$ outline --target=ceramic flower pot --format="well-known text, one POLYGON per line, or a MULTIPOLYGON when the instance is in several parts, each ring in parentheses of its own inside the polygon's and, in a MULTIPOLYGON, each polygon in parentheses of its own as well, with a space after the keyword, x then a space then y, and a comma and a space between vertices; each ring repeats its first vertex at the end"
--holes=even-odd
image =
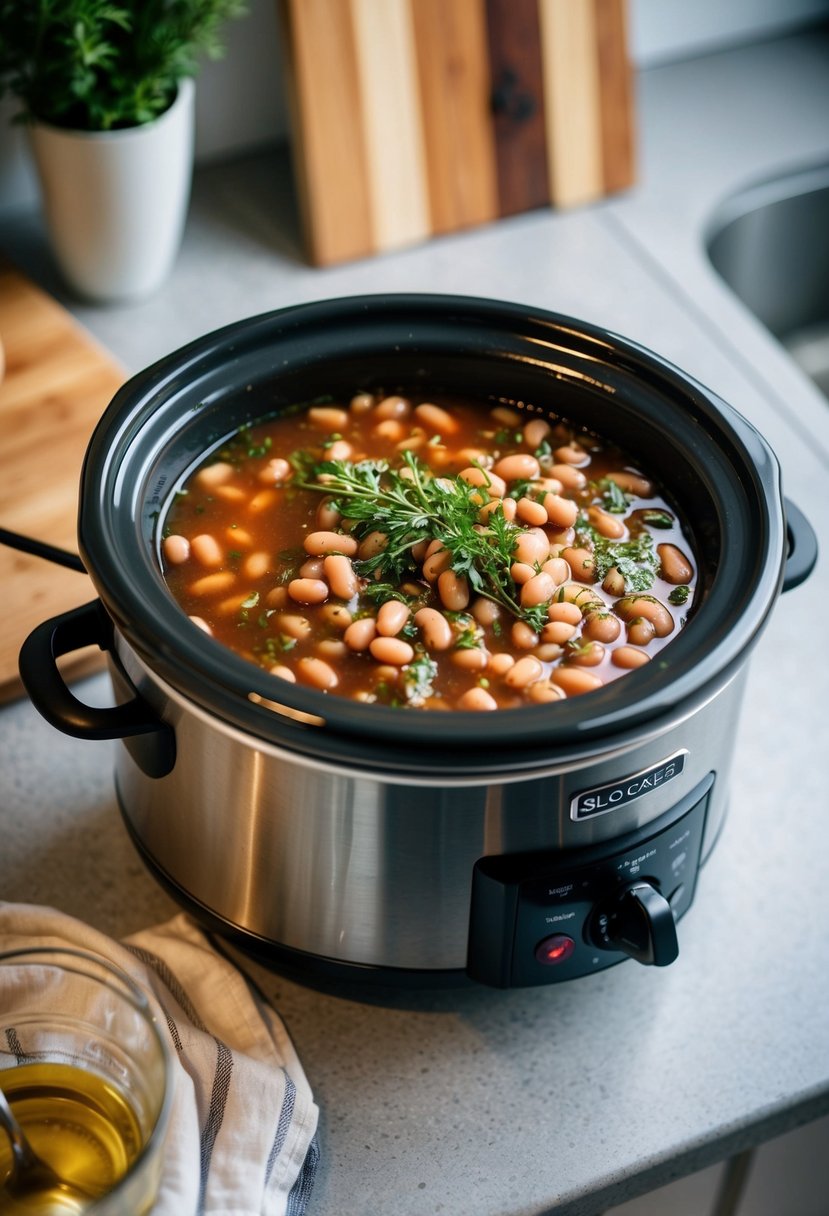
POLYGON ((171 107, 153 122, 130 128, 100 132, 67 130, 36 121, 30 128, 30 139, 40 181, 46 219, 56 260, 68 285, 81 296, 97 302, 126 302, 147 296, 157 289, 168 275, 179 249, 189 200, 193 157, 194 83, 185 78, 171 107))

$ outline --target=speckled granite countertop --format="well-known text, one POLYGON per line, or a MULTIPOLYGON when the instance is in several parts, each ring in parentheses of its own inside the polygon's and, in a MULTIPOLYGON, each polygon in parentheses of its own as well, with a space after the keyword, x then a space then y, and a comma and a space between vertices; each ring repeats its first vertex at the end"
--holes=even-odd
MULTIPOLYGON (((319 991, 253 968, 289 1026, 321 1108, 322 1163, 310 1209, 315 1215, 522 1216, 551 1212, 586 1216, 829 1111, 829 947, 823 921, 829 877, 824 757, 828 744, 829 668, 814 626, 829 580, 825 557, 806 586, 785 595, 754 654, 733 769, 731 807, 722 836, 700 878, 696 903, 680 925, 680 959, 658 972, 629 963, 569 985, 530 990, 353 994, 352 990, 319 991)), ((174 275, 160 294, 139 306, 110 310, 68 304, 83 323, 132 370, 190 339, 240 317, 311 298, 387 290, 459 292, 512 299, 582 317, 638 340, 689 371, 738 408, 768 437, 782 462, 786 492, 809 517, 829 552, 829 405, 707 266, 701 236, 721 199, 754 179, 829 158, 829 36, 810 33, 649 71, 640 75, 640 184, 625 196, 569 214, 535 213, 384 258, 324 271, 310 270, 299 257, 293 199, 283 157, 270 153, 199 171, 186 239, 174 275)), ((51 903, 117 936, 167 917, 174 907, 145 872, 125 834, 113 793, 110 745, 74 741, 56 733, 23 701, 0 710, 0 894, 6 900, 51 903)), ((23 216, 0 227, 0 246, 59 298, 37 216, 23 216)), ((89 701, 107 696, 104 676, 80 686, 89 701)))

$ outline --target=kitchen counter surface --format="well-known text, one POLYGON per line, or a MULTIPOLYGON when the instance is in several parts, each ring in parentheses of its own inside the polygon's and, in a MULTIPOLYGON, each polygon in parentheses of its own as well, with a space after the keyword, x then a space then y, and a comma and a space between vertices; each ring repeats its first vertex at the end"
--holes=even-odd
MULTIPOLYGON (((829 885, 824 758, 829 742, 824 598, 829 594, 829 566, 824 555, 808 584, 783 596, 754 654, 734 759, 730 810, 722 836, 700 877, 695 904, 679 925, 680 958, 664 971, 626 964, 568 985, 505 992, 476 989, 358 994, 348 988, 318 990, 251 966, 286 1021, 320 1106, 322 1163, 309 1210, 314 1215, 588 1216, 829 1111, 829 951, 824 898, 829 885)), ((639 73, 640 171, 635 190, 573 213, 538 212, 385 257, 322 271, 302 264, 290 174, 279 151, 199 170, 184 246, 172 278, 158 296, 119 310, 84 306, 65 298, 51 268, 39 218, 25 214, 0 226, 0 248, 57 297, 132 371, 225 322, 302 300, 387 290, 457 292, 505 298, 582 317, 638 340, 681 366, 738 408, 766 435, 781 459, 786 493, 808 515, 829 553, 829 404, 712 272, 705 259, 701 236, 723 198, 755 179, 829 159, 829 35, 812 32, 639 73)), ((56 733, 23 700, 0 710, 0 896, 7 900, 52 904, 118 937, 171 915, 175 907, 142 868, 121 821, 113 792, 110 744, 74 741, 56 733)), ((98 675, 78 687, 88 701, 106 698, 106 679, 98 675)))

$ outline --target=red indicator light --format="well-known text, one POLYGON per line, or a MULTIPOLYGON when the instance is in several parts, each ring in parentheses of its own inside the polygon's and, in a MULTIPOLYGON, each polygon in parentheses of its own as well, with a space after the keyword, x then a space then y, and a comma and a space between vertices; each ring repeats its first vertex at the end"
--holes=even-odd
POLYGON ((543 939, 537 946, 535 952, 536 961, 544 965, 556 965, 568 959, 572 954, 575 948, 575 940, 568 936, 563 934, 556 934, 543 939))

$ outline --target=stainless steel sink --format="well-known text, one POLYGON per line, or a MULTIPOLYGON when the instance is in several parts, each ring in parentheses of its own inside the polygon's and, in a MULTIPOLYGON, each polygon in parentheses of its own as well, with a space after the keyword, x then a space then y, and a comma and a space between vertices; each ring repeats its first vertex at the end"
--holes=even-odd
POLYGON ((754 185, 727 200, 712 219, 706 242, 707 253, 716 271, 743 302, 781 342, 829 400, 829 165, 822 165, 754 185))

